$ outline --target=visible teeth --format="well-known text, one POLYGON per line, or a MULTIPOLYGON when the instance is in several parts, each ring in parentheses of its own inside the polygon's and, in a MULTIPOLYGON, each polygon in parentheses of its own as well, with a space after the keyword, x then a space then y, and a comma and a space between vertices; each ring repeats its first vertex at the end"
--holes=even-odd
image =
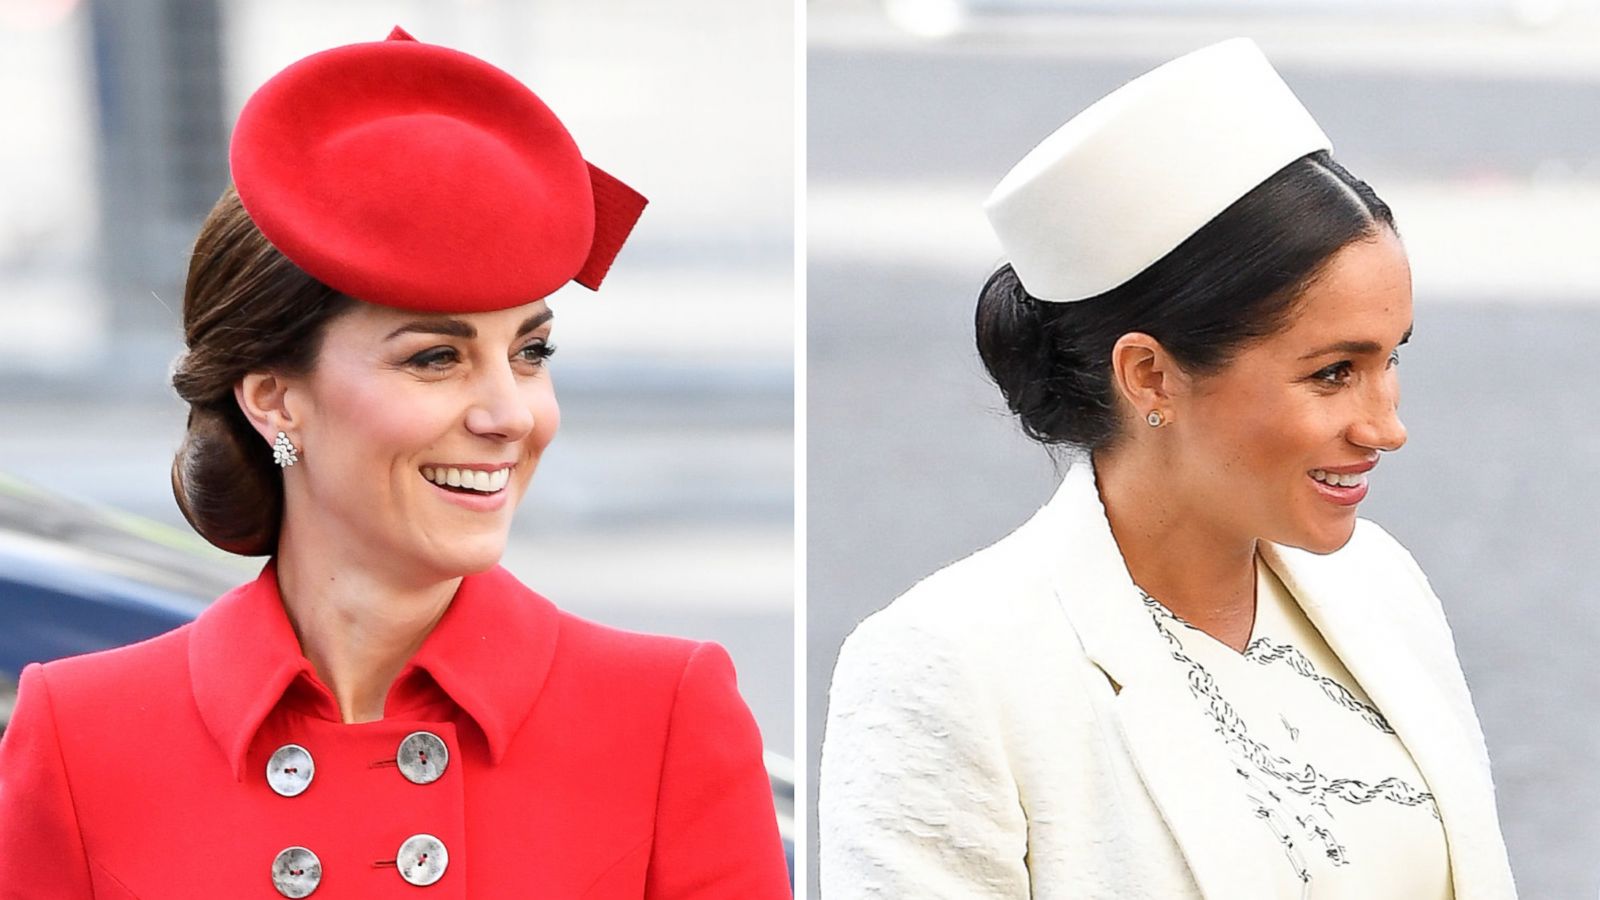
POLYGON ((490 472, 450 467, 425 467, 420 470, 424 477, 436 484, 487 493, 497 492, 505 487, 509 479, 510 469, 506 468, 490 472))
POLYGON ((1344 487, 1357 487, 1365 484, 1367 479, 1365 473, 1356 473, 1344 474, 1330 473, 1324 470, 1318 469, 1310 471, 1311 477, 1330 485, 1344 487))

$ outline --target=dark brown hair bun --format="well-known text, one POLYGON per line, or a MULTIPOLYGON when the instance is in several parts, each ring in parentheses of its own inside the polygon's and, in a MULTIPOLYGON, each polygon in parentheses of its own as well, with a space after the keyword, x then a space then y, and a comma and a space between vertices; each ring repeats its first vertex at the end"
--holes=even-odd
POLYGON ((199 534, 221 549, 244 555, 268 555, 276 551, 283 504, 283 483, 269 444, 246 419, 235 399, 234 387, 247 373, 268 370, 288 375, 306 374, 313 366, 325 324, 355 302, 307 275, 265 239, 229 186, 201 226, 190 261, 182 308, 186 350, 174 364, 172 383, 179 396, 190 404, 187 431, 172 464, 172 486, 179 509, 199 534))

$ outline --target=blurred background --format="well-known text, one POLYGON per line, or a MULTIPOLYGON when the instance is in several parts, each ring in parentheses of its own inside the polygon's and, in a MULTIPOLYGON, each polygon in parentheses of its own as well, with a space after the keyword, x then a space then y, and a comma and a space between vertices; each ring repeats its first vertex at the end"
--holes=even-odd
MULTIPOLYGON (((0 107, 8 112, 0 152, 0 474, 74 498, 104 503, 189 533, 171 498, 167 475, 186 415, 166 384, 170 364, 181 348, 178 314, 186 259, 199 224, 228 181, 226 141, 240 105, 256 86, 293 60, 335 45, 381 39, 398 23, 418 38, 475 54, 515 74, 557 111, 591 160, 649 196, 651 205, 598 295, 574 286, 556 295, 558 356, 552 363, 563 412, 562 434, 546 454, 517 520, 506 565, 530 585, 571 611, 615 625, 720 641, 730 648, 770 750, 793 757, 793 420, 794 8, 788 0, 539 0, 0 0, 0 107)), ((260 562, 247 561, 237 580, 252 577, 260 562)))
POLYGON ((1417 328, 1401 367, 1410 444, 1381 465, 1364 509, 1413 551, 1446 605, 1494 762, 1505 835, 1523 897, 1594 897, 1600 889, 1600 668, 1592 663, 1600 632, 1600 490, 1595 348, 1600 332, 1600 3, 1587 0, 916 0, 813 0, 808 7, 808 766, 813 780, 836 648, 855 623, 927 574, 1006 534, 1049 497, 1056 476, 1046 452, 1022 439, 971 347, 976 292, 1000 258, 979 206, 995 181, 1036 143, 1092 101, 1164 60, 1229 36, 1255 37, 1333 140, 1335 155, 1393 206, 1414 264, 1417 328))

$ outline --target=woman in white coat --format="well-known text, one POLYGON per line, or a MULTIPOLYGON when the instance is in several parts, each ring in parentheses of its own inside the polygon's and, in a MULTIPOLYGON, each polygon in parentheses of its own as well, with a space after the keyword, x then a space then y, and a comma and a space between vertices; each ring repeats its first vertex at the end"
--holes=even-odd
POLYGON ((977 345, 990 373, 1031 437, 1066 450, 1067 474, 1049 504, 1010 536, 925 580, 858 627, 842 648, 831 691, 820 787, 821 880, 824 898, 1360 898, 1364 900, 1498 900, 1514 896, 1483 739, 1439 602, 1406 549, 1356 512, 1380 455, 1402 446, 1397 358, 1413 327, 1409 266, 1388 206, 1330 157, 1328 140, 1252 43, 1238 39, 1194 52, 1128 84, 1063 126, 1006 175, 986 207, 1009 260, 986 283, 977 307, 977 345))

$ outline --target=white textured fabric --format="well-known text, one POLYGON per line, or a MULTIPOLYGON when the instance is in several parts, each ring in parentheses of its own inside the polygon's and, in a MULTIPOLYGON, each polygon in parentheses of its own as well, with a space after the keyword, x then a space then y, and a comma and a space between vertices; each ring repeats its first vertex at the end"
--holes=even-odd
MULTIPOLYGON (((1053 500, 1014 534, 925 580, 858 627, 842 648, 832 684, 819 787, 821 888, 824 900, 859 898, 1103 898, 1109 900, 1300 898, 1302 885, 1278 859, 1238 837, 1259 828, 1251 806, 1235 787, 1236 773, 1182 679, 1171 678, 1170 655, 1115 548, 1087 461, 1072 466, 1053 500)), ((1486 751, 1441 609, 1409 554, 1377 526, 1362 520, 1346 548, 1324 557, 1264 543, 1260 552, 1328 644, 1392 724, 1435 796, 1448 844, 1457 900, 1505 900, 1516 896, 1498 824, 1486 751)))
POLYGON ((1028 293, 1040 299, 1064 302, 1090 298, 1124 283, 1151 265, 1259 184, 1297 158, 1332 147, 1330 141, 1252 41, 1240 37, 1197 50, 1161 66, 1119 88, 1075 116, 1032 150, 1000 181, 983 206, 1006 255, 1028 293))

